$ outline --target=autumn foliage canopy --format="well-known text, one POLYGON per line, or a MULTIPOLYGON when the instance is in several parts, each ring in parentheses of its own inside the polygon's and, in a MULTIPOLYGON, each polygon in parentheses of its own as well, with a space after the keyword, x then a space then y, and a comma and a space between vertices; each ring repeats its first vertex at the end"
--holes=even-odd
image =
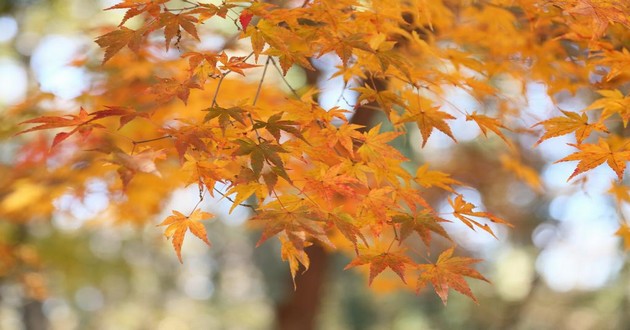
MULTIPOLYGON (((32 201, 46 201, 30 212, 44 216, 52 211, 51 200, 69 191, 81 197, 87 181, 97 179, 105 182, 112 201, 103 218, 147 224, 175 188, 191 185, 198 187, 198 203, 194 210, 176 210, 159 224, 182 262, 181 245, 193 235, 211 245, 203 221, 214 217, 203 209, 203 197, 209 195, 230 200, 234 208, 249 208, 253 215, 250 222, 263 230, 258 245, 277 239, 293 276, 309 268, 308 246, 316 244, 353 254, 353 260, 345 267, 369 270, 369 283, 391 271, 412 289, 421 290, 430 284, 445 304, 450 288, 475 299, 464 277, 487 280, 471 266, 480 260, 455 255, 455 243, 443 225, 447 222, 459 222, 482 235, 495 235, 498 227, 512 227, 509 220, 468 200, 456 189, 467 184, 421 160, 412 161, 392 144, 403 139, 422 148, 439 134, 456 141, 457 135, 451 123, 462 120, 464 129, 480 129, 479 142, 491 147, 502 167, 539 193, 543 189, 536 170, 521 156, 549 139, 571 134, 574 152, 556 162, 577 162, 574 172, 565 174, 568 180, 579 183, 597 166, 611 167, 618 179, 610 189, 619 204, 630 202, 629 186, 623 184, 626 162, 630 160, 630 141, 625 135, 630 113, 630 2, 609 0, 310 0, 279 3, 252 0, 228 1, 215 5, 205 1, 126 0, 105 10, 120 11, 120 25, 102 28, 95 40, 102 52, 89 54, 74 63, 95 73, 91 88, 76 100, 80 105, 73 113, 33 112, 16 131, 20 138, 46 131, 23 147, 1 212, 15 221, 25 221, 18 205, 7 202, 26 185, 44 182, 46 189, 32 195, 32 201), (336 58, 333 76, 343 78, 345 92, 338 94, 338 107, 324 109, 318 102, 318 86, 294 87, 286 75, 292 67, 315 72, 316 62, 324 56, 336 58), (527 113, 522 94, 530 82, 543 83, 556 109, 543 115, 527 113), (577 93, 591 93, 592 102, 579 109, 565 109, 560 102, 577 93), (238 32, 214 44, 215 25, 222 21, 232 24, 238 32), (452 90, 465 93, 474 100, 467 109, 452 105, 452 90), (358 123, 353 117, 360 112, 372 113, 372 124, 358 123), (450 210, 437 209, 435 196, 441 196, 450 210)), ((20 107, 37 108, 48 96, 41 94, 20 107)), ((630 240, 629 225, 622 220, 618 234, 630 240)))

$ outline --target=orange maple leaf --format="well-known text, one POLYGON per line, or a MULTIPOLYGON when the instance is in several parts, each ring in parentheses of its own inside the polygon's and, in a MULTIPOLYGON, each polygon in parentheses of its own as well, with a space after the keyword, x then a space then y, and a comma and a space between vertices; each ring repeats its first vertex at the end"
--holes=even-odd
POLYGON ((630 203, 630 187, 627 186, 614 181, 611 184, 611 186, 607 192, 609 194, 613 196, 618 204, 620 204, 624 202, 626 203, 630 203))
POLYGON ((399 244, 403 244, 401 243, 414 232, 416 232, 426 246, 430 248, 431 238, 431 231, 445 238, 450 240, 449 236, 443 227, 438 223, 443 222, 450 222, 450 221, 440 218, 432 212, 425 210, 412 214, 400 214, 392 217, 392 222, 400 224, 400 239, 399 244))
POLYGON ((369 285, 371 285, 375 277, 387 268, 389 268, 397 274, 405 284, 404 273, 407 265, 414 265, 413 261, 408 257, 399 253, 386 252, 378 254, 365 254, 357 256, 352 262, 347 265, 344 269, 347 269, 366 264, 370 264, 369 285))
POLYGON ((562 159, 555 162, 556 163, 570 161, 579 161, 578 165, 567 181, 579 174, 592 169, 606 162, 611 169, 615 172, 621 181, 626 167, 626 162, 630 160, 630 152, 625 145, 615 148, 614 148, 606 141, 600 138, 597 144, 582 144, 578 145, 568 144, 580 150, 562 159))
POLYGON ((155 163, 155 159, 165 159, 166 157, 164 150, 154 150, 150 148, 147 148, 135 154, 128 154, 120 150, 113 151, 110 159, 106 160, 106 162, 119 165, 118 173, 121 179, 123 185, 123 189, 127 189, 126 188, 137 172, 148 173, 161 177, 161 173, 159 172, 155 163))
POLYGON ((588 116, 584 113, 580 114, 573 112, 560 110, 566 117, 557 117, 546 120, 539 123, 533 127, 542 125, 546 131, 540 139, 535 143, 537 145, 550 138, 560 136, 574 132, 578 144, 581 144, 594 130, 597 131, 608 133, 608 131, 604 125, 600 122, 594 123, 588 123, 588 116))
POLYGON ((364 159, 371 162, 383 163, 385 158, 386 159, 407 160, 400 152, 386 143, 389 142, 402 134, 402 132, 389 132, 379 133, 381 125, 380 123, 373 128, 359 138, 364 143, 358 148, 357 153, 364 159))
POLYGON ((162 8, 160 6, 169 0, 125 0, 120 3, 103 10, 120 9, 127 9, 123 19, 119 25, 120 27, 128 20, 132 18, 145 12, 149 13, 153 16, 157 16, 162 8))
POLYGON ((430 282, 433 286, 435 291, 446 306, 448 295, 448 290, 451 288, 469 297, 477 304, 477 299, 473 294, 465 280, 464 276, 490 282, 477 271, 468 266, 482 260, 463 257, 451 257, 455 248, 450 248, 441 253, 435 264, 421 264, 418 267, 421 272, 418 279, 417 292, 421 290, 430 282))
POLYGON ((426 145, 428 139, 432 133, 434 128, 437 129, 447 135, 456 142, 449 125, 448 125, 445 120, 451 120, 456 118, 451 115, 442 111, 438 111, 439 107, 430 107, 428 110, 422 109, 418 112, 407 115, 401 119, 401 123, 415 121, 417 124, 423 139, 422 148, 426 145))
POLYGON ((499 157, 502 166, 505 170, 509 171, 516 175, 518 178, 522 180, 533 189, 538 192, 542 192, 544 188, 541 180, 539 176, 537 171, 533 168, 525 164, 516 158, 510 156, 506 154, 504 154, 499 157))
POLYGON ((358 239, 359 237, 367 248, 369 246, 365 237, 361 232, 359 228, 353 224, 354 220, 350 214, 346 213, 340 213, 336 214, 330 214, 329 217, 330 222, 337 228, 342 235, 352 242, 355 249, 356 254, 358 255, 358 239))
POLYGON ((105 55, 102 63, 104 64, 123 48, 127 45, 132 51, 136 52, 139 50, 142 37, 142 32, 134 30, 121 26, 120 28, 98 37, 95 41, 100 47, 105 49, 105 55))
POLYGON ((499 223, 504 224, 511 226, 508 222, 492 214, 487 212, 483 212, 473 211, 475 205, 464 200, 462 195, 457 195, 454 201, 450 198, 448 199, 449 203, 454 210, 453 213, 454 216, 465 224, 470 228, 474 230, 475 226, 482 229, 490 234, 496 238, 495 234, 487 224, 483 224, 471 218, 469 216, 485 218, 495 223, 499 223))
POLYGON ((15 135, 18 135, 29 132, 47 129, 76 126, 71 132, 61 132, 55 135, 51 148, 55 146, 78 131, 85 139, 91 132, 94 127, 103 128, 105 127, 96 123, 90 123, 94 120, 99 118, 91 118, 87 111, 82 108, 81 107, 78 115, 52 116, 43 116, 22 122, 19 124, 39 124, 39 125, 19 132, 15 135))
POLYGON ((299 269, 302 263, 305 272, 310 266, 310 260, 307 253, 303 249, 313 244, 310 242, 301 242, 301 244, 295 244, 294 241, 286 237, 286 235, 279 236, 281 244, 281 257, 283 261, 289 261, 290 271, 293 279, 294 289, 296 289, 296 285, 295 278, 299 269))
POLYGON ((206 229, 199 221, 214 217, 214 215, 197 209, 189 217, 177 211, 173 210, 173 215, 169 216, 161 223, 156 226, 167 226, 164 232, 164 236, 170 239, 172 238, 172 243, 180 262, 183 263, 181 254, 181 250, 186 232, 189 230, 193 234, 202 240, 208 245, 210 246, 211 244, 207 237, 206 229))
POLYGON ((605 119, 616 113, 622 118, 623 126, 626 127, 628 122, 630 119, 630 95, 626 96, 619 90, 615 89, 616 90, 597 90, 598 94, 602 95, 603 97, 597 100, 585 109, 586 110, 602 109, 601 118, 605 119))
POLYGON ((455 179, 451 178, 449 174, 439 171, 435 171, 429 170, 429 164, 425 164, 418 168, 416 172, 416 176, 414 181, 423 187, 428 188, 433 187, 437 187, 442 189, 453 193, 455 192, 451 186, 452 185, 462 185, 464 184, 455 179))
POLYGON ((174 14, 170 12, 163 12, 160 16, 160 23, 164 28, 165 42, 166 50, 170 48, 171 40, 177 35, 176 45, 177 45, 181 36, 181 31, 180 27, 182 28, 189 34, 199 41, 200 40, 194 23, 197 23, 198 21, 195 17, 185 14, 174 14))
POLYGON ((466 121, 473 121, 477 123, 477 124, 486 138, 488 129, 498 135, 501 139, 509 145, 511 144, 505 135, 501 132, 500 128, 501 128, 510 130, 502 124, 498 119, 487 116, 482 114, 477 114, 476 110, 471 114, 466 114, 466 121))

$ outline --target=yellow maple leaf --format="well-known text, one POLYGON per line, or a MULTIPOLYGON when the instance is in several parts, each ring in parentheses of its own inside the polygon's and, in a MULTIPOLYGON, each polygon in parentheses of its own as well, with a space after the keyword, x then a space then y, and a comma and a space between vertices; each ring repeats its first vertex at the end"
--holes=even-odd
POLYGON ((180 262, 182 262, 181 250, 186 232, 189 230, 193 234, 202 240, 208 245, 210 246, 211 244, 207 237, 206 228, 198 221, 214 217, 214 215, 197 209, 189 217, 177 211, 173 210, 173 215, 169 216, 161 223, 157 226, 167 226, 164 232, 164 236, 172 239, 172 243, 180 262))
POLYGON ((511 144, 505 135, 501 132, 500 128, 507 129, 498 119, 487 116, 482 114, 478 114, 475 110, 472 114, 466 114, 466 121, 474 121, 479 127, 486 138, 487 136, 487 131, 490 130, 496 134, 504 141, 510 146, 511 144))

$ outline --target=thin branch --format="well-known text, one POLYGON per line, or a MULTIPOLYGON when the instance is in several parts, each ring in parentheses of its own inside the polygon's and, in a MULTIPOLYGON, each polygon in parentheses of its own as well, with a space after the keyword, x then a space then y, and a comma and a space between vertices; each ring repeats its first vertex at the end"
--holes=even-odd
POLYGON ((171 135, 166 135, 164 136, 150 139, 142 140, 133 140, 132 142, 134 145, 139 144, 151 142, 160 140, 169 138, 173 138, 172 137, 171 135))
MULTIPOLYGON (((213 107, 217 105, 216 101, 219 94, 219 91, 222 83, 225 78, 229 73, 233 72, 232 70, 228 70, 222 74, 220 79, 215 90, 215 91, 211 105, 211 107, 213 107)), ((244 62, 248 60, 252 55, 253 57, 254 52, 252 51, 249 55, 244 58, 242 62, 244 62)))
POLYGON ((231 71, 225 72, 227 73, 222 74, 219 80, 212 100, 211 107, 211 108, 217 105, 217 102, 216 102, 219 92, 221 85, 225 77, 231 71))
POLYGON ((294 95, 295 96, 299 99, 300 97, 296 90, 289 84, 285 77, 280 68, 272 57, 270 57, 271 59, 271 61, 274 66, 279 73, 283 81, 286 85, 291 91, 294 95))
POLYGON ((272 56, 268 56, 268 57, 263 70, 262 76, 258 85, 254 99, 252 105, 255 106, 261 91, 263 83, 268 67, 271 57, 272 56))
POLYGON ((130 153, 132 155, 134 154, 136 147, 139 144, 147 143, 151 142, 165 139, 169 138, 173 138, 172 137, 171 135, 166 135, 164 136, 150 139, 142 140, 132 140, 131 142, 133 145, 132 149, 130 153))

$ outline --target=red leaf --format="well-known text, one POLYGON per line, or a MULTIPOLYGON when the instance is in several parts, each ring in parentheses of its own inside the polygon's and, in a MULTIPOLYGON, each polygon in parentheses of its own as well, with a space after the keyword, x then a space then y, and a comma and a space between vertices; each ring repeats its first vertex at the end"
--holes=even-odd
POLYGON ((242 30, 246 30, 246 29, 253 17, 253 14, 247 10, 243 10, 240 15, 239 18, 242 28, 242 30))

